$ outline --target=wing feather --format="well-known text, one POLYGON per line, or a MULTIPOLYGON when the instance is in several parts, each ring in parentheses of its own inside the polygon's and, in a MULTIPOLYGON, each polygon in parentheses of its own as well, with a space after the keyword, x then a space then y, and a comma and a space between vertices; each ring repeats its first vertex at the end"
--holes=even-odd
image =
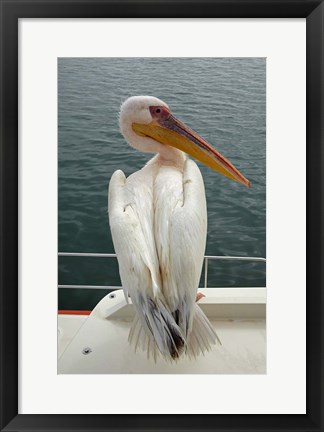
POLYGON ((200 277, 205 248, 207 225, 207 215, 204 184, 200 171, 195 162, 187 158, 183 173, 176 170, 162 171, 156 182, 155 217, 155 234, 163 287, 163 292, 168 301, 171 310, 175 310, 184 298, 189 298, 191 304, 195 299, 200 277))
MULTIPOLYGON (((148 239, 144 236, 142 224, 150 223, 144 217, 139 220, 134 195, 126 186, 126 178, 123 172, 119 170, 113 174, 110 182, 108 202, 109 220, 113 242, 119 265, 120 272, 124 290, 132 296, 137 293, 139 289, 154 297, 161 291, 161 284, 156 261, 150 252, 148 245, 148 239)), ((143 204, 145 208, 145 202, 143 204)))
MULTIPOLYGON (((138 330, 138 320, 134 319, 133 328, 130 334, 130 339, 135 345, 136 349, 138 345, 143 349, 147 348, 152 349, 153 356, 156 357, 154 345, 149 341, 153 338, 161 353, 167 358, 178 358, 185 347, 185 341, 181 331, 167 307, 162 291, 158 262, 156 254, 153 232, 153 209, 150 214, 150 209, 153 205, 147 182, 140 181, 133 175, 127 181, 122 171, 116 171, 110 180, 108 202, 110 226, 114 245, 119 265, 119 270, 125 296, 131 295, 141 326, 138 330)), ((142 171, 141 176, 147 176, 148 172, 142 171)))
POLYGON ((181 316, 186 335, 191 331, 195 308, 195 301, 201 273, 206 243, 207 227, 207 214, 204 183, 200 171, 195 162, 189 159, 186 162, 183 177, 183 202, 178 204, 171 218, 170 229, 170 270, 174 280, 173 287, 177 287, 177 296, 179 300, 179 312, 181 316))
POLYGON ((170 173, 159 179, 156 215, 156 241, 158 248, 162 280, 163 293, 177 323, 186 337, 188 355, 195 358, 199 353, 208 350, 217 340, 217 336, 208 320, 195 301, 202 268, 206 242, 207 226, 207 213, 204 184, 200 171, 194 161, 187 158, 182 175, 180 187, 182 191, 182 195, 172 189, 177 183, 179 188, 179 177, 174 173, 174 177, 170 179, 170 173), (164 192, 169 183, 168 193, 164 192))

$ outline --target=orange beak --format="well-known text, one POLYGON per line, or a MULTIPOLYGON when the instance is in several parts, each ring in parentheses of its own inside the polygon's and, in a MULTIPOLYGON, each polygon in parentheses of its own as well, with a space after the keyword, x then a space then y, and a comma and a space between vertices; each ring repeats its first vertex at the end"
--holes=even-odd
POLYGON ((138 135, 150 137, 163 144, 172 146, 188 154, 214 170, 250 188, 250 182, 223 156, 200 136, 189 128, 183 123, 174 117, 166 107, 158 107, 160 115, 153 116, 153 120, 148 124, 143 124, 133 123, 132 128, 138 135))

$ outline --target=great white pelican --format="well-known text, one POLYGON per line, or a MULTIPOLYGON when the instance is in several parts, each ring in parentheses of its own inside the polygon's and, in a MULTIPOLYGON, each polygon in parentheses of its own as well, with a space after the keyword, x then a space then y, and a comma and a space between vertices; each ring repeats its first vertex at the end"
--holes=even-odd
POLYGON ((187 154, 233 180, 249 187, 249 181, 224 157, 200 136, 174 117, 166 103, 152 96, 135 96, 126 100, 121 107, 119 121, 121 132, 129 145, 141 152, 157 153, 143 168, 126 178, 121 170, 115 171, 110 181, 108 203, 110 228, 119 266, 120 275, 126 299, 130 296, 136 313, 129 337, 131 343, 145 351, 155 359, 160 354, 166 359, 173 361, 185 354, 193 358, 207 350, 219 340, 207 318, 195 301, 203 263, 207 230, 207 213, 204 183, 199 169, 194 161, 187 158, 187 154))

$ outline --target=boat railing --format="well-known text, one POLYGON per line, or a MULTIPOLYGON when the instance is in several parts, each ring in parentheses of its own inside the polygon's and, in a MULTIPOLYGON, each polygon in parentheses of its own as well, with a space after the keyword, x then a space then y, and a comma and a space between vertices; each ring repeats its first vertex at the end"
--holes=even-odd
MULTIPOLYGON (((207 288, 208 280, 208 266, 209 260, 228 260, 237 261, 260 262, 266 262, 266 258, 260 257, 233 256, 218 256, 204 255, 204 288, 207 288)), ((112 253, 95 253, 73 252, 58 252, 58 257, 81 257, 104 258, 117 258, 116 254, 112 253)), ((59 284, 57 288, 76 289, 101 289, 112 290, 121 289, 121 286, 92 285, 73 285, 59 284)))

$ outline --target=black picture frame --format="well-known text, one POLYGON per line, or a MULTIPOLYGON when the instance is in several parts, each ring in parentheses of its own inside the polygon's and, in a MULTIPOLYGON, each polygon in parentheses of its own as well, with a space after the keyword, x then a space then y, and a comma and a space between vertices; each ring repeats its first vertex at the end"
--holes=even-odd
POLYGON ((1 219, 0 258, 1 296, 0 300, 1 314, 1 366, 0 423, 1 431, 100 431, 144 430, 149 431, 207 430, 224 431, 324 431, 323 354, 324 343, 323 272, 323 243, 324 149, 323 145, 324 131, 323 119, 324 73, 324 7, 322 1, 314 0, 220 0, 135 1, 45 0, 40 1, 24 0, 0 0, 1 10, 1 147, 0 162, 1 186, 0 213, 1 219), (102 415, 18 415, 18 256, 18 72, 18 19, 23 18, 172 18, 306 18, 307 44, 307 186, 307 330, 307 413, 303 415, 102 415))

